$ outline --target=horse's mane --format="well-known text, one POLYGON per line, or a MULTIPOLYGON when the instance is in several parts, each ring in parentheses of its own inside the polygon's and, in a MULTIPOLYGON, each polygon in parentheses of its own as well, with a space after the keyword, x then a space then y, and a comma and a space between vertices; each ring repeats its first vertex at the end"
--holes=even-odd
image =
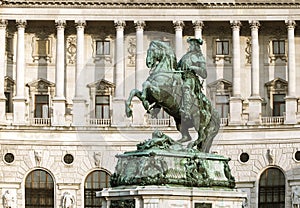
POLYGON ((177 61, 176 56, 174 51, 170 46, 163 42, 158 40, 155 40, 151 42, 151 45, 153 45, 158 48, 159 48, 162 54, 161 55, 166 58, 166 61, 170 63, 168 63, 170 68, 176 70, 177 68, 177 61))

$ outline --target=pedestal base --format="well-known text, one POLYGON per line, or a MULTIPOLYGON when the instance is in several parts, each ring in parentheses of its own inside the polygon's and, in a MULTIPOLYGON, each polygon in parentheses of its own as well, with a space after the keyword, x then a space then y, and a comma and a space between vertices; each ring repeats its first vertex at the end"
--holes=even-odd
POLYGON ((209 188, 182 187, 162 186, 133 186, 124 188, 120 187, 111 188, 107 188, 100 192, 97 192, 96 196, 102 198, 102 208, 116 208, 120 207, 133 208, 176 208, 180 207, 185 208, 216 208, 220 207, 241 208, 246 198, 246 193, 239 192, 235 189, 209 188))

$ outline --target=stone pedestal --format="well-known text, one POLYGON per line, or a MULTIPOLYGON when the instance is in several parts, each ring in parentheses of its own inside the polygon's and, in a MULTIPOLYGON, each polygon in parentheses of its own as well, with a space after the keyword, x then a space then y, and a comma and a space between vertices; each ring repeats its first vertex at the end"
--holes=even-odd
POLYGON ((65 124, 65 110, 66 108, 65 103, 65 99, 63 98, 54 98, 53 101, 53 116, 52 125, 55 126, 64 126, 65 124))
POLYGON ((73 125, 76 126, 85 126, 86 124, 86 100, 83 98, 74 98, 73 101, 73 125))
POLYGON ((25 120, 26 109, 25 98, 21 97, 14 97, 13 100, 13 124, 18 125, 25 125, 26 121, 25 120))
POLYGON ((242 101, 243 101, 241 97, 231 97, 230 100, 230 116, 229 125, 241 125, 242 123, 242 101))
POLYGON ((125 110, 125 99, 121 98, 114 98, 112 104, 112 110, 113 108, 112 117, 112 126, 125 126, 126 124, 126 122, 125 117, 126 119, 125 110))
POLYGON ((297 108, 297 98, 293 96, 288 96, 286 97, 285 98, 286 109, 285 116, 285 124, 296 124, 297 122, 296 116, 297 108))
POLYGON ((136 99, 135 98, 132 102, 132 112, 133 110, 132 119, 132 126, 144 126, 145 124, 144 120, 146 119, 144 119, 146 112, 146 111, 143 106, 141 101, 136 99))
POLYGON ((259 125, 261 122, 262 104, 262 100, 261 97, 257 96, 248 98, 249 102, 249 120, 247 124, 250 125, 259 125))
POLYGON ((96 196, 102 198, 102 208, 116 208, 120 207, 133 208, 176 208, 180 207, 185 208, 222 208, 226 207, 235 208, 241 208, 246 198, 246 193, 239 192, 235 189, 215 188, 178 187, 172 186, 132 186, 130 187, 125 187, 107 188, 100 192, 97 192, 96 196))

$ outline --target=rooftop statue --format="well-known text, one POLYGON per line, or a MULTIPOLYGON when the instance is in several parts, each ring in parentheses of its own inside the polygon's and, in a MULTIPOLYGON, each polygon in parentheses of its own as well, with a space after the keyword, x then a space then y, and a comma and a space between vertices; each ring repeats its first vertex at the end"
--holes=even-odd
POLYGON ((212 107, 211 103, 202 92, 202 84, 199 79, 198 76, 204 79, 207 77, 206 62, 201 50, 202 40, 200 39, 191 38, 187 40, 190 45, 190 49, 181 59, 178 63, 173 49, 162 41, 152 41, 147 52, 146 63, 148 68, 150 68, 150 75, 144 83, 142 91, 135 89, 131 90, 129 97, 126 102, 126 113, 128 117, 132 116, 132 111, 130 107, 132 100, 134 96, 138 97, 142 102, 145 109, 155 118, 158 113, 162 109, 175 119, 177 129, 182 134, 182 138, 178 142, 182 143, 187 142, 192 140, 188 130, 194 127, 198 134, 198 138, 188 144, 188 148, 196 147, 199 151, 208 152, 211 146, 213 139, 219 131, 220 121, 217 111, 212 107))

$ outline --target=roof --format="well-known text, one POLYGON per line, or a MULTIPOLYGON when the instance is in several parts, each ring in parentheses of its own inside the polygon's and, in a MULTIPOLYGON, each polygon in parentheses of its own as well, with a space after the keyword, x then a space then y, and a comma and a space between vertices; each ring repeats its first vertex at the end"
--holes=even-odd
POLYGON ((118 0, 101 0, 103 1, 95 0, 0 0, 1 7, 9 6, 13 6, 15 7, 20 6, 24 7, 25 6, 29 7, 32 6, 47 7, 51 6, 58 7, 86 7, 90 6, 113 7, 121 8, 119 7, 135 7, 150 8, 155 7, 164 8, 179 7, 186 8, 184 7, 199 8, 222 8, 226 7, 233 8, 246 8, 257 7, 268 8, 273 7, 277 8, 280 7, 289 8, 300 7, 300 0, 284 0, 286 1, 278 0, 258 0, 249 2, 248 0, 217 0, 213 1, 209 0, 172 0, 172 2, 165 0, 126 0, 122 1, 118 0))

